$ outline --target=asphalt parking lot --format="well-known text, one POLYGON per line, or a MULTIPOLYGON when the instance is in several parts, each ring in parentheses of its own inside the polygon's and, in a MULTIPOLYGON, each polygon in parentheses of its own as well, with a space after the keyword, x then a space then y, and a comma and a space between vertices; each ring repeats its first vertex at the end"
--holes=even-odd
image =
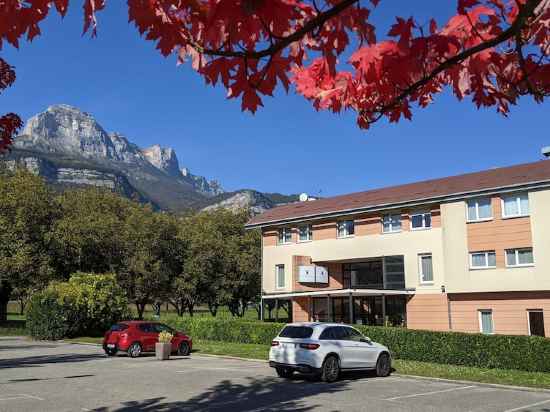
POLYGON ((342 380, 333 384, 311 382, 298 378, 289 381, 278 378, 265 363, 201 356, 196 352, 190 357, 176 357, 168 361, 157 361, 153 355, 132 359, 122 355, 108 359, 99 347, 64 343, 50 343, 34 342, 18 338, 0 338, 0 411, 243 411, 483 411, 550 411, 550 392, 541 392, 496 388, 490 386, 399 377, 377 378, 369 374, 344 375, 342 380))

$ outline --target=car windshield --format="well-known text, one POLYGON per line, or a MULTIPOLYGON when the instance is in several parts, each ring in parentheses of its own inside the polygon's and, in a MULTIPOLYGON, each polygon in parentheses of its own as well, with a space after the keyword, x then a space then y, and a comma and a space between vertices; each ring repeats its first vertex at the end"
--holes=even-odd
POLYGON ((125 324, 120 323, 112 326, 110 330, 113 331, 123 331, 127 329, 129 327, 125 324))
POLYGON ((311 327, 301 326, 286 326, 279 334, 280 337, 288 338, 292 338, 303 339, 311 337, 313 330, 311 327))

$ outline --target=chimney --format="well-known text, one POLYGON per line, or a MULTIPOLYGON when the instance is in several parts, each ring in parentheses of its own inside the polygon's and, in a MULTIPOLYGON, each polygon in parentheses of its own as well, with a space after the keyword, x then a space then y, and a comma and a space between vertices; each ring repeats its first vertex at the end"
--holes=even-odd
POLYGON ((546 146, 541 149, 541 153, 544 157, 549 158, 550 158, 550 146, 546 146))

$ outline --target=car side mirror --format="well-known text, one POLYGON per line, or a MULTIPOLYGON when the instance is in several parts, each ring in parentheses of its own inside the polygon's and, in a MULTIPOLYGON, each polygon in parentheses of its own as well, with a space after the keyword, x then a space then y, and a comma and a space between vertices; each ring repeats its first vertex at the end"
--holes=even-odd
POLYGON ((361 337, 361 342, 365 343, 372 344, 372 343, 371 339, 367 337, 363 337, 362 339, 361 337))

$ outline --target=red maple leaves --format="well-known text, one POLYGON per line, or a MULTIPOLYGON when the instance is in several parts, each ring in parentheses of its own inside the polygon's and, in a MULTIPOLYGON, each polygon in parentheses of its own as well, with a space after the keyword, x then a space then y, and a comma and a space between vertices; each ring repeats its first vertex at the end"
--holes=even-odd
MULTIPOLYGON (((449 88, 459 100, 469 96, 477 106, 494 106, 505 115, 521 95, 530 94, 540 103, 550 92, 550 0, 457 0, 457 14, 440 28, 432 18, 425 27, 412 18, 398 17, 384 40, 377 40, 374 26, 369 22, 370 8, 378 6, 378 0, 368 3, 349 0, 128 0, 129 20, 146 40, 154 41, 164 57, 176 52, 180 63, 190 60, 195 70, 210 84, 222 83, 231 98, 240 98, 243 110, 254 112, 262 105, 262 96, 272 96, 275 88, 281 85, 288 90, 290 83, 318 109, 356 111, 359 127, 366 128, 384 116, 394 123, 403 117, 411 119, 413 106, 427 107, 444 88, 449 88), (346 61, 341 60, 344 54, 352 56, 346 61)), ((0 48, 4 40, 16 46, 23 35, 30 39, 40 33, 39 24, 53 6, 63 16, 69 0, 0 0, 0 48)), ((95 34, 97 23, 96 12, 105 7, 105 0, 84 0, 84 30, 95 34)))

